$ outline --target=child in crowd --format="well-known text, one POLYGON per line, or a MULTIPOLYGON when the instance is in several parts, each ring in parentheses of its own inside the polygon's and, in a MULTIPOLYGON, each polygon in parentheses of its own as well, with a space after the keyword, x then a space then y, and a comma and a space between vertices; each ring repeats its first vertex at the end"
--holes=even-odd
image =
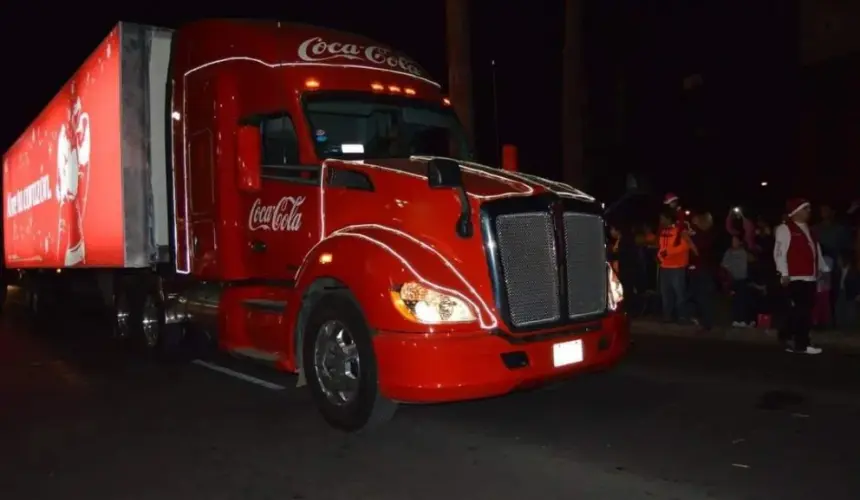
POLYGON ((837 282, 839 287, 836 304, 836 323, 838 328, 845 329, 850 331, 860 329, 860 322, 858 318, 860 306, 860 266, 852 252, 847 251, 840 257, 837 269, 837 282))
POLYGON ((740 237, 733 235, 731 247, 724 254, 721 265, 731 277, 732 281, 732 326, 739 327, 755 326, 755 322, 751 321, 752 307, 751 303, 752 299, 748 270, 749 266, 749 255, 740 237))
MULTIPOLYGON (((813 311, 813 325, 818 328, 823 328, 832 325, 831 303, 830 300, 832 273, 830 272, 820 274, 817 284, 817 291, 813 311)), ((832 257, 824 256, 823 259, 829 269, 833 269, 834 265, 832 257)))

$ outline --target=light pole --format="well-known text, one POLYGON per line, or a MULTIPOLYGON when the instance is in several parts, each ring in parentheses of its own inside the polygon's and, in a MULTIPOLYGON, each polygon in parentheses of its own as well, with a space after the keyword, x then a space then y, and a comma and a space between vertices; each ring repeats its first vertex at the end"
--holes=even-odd
POLYGON ((497 157, 497 164, 501 163, 501 148, 499 124, 498 101, 498 94, 496 74, 496 60, 492 58, 491 63, 492 89, 493 97, 493 105, 494 127, 496 147, 495 149, 497 157))

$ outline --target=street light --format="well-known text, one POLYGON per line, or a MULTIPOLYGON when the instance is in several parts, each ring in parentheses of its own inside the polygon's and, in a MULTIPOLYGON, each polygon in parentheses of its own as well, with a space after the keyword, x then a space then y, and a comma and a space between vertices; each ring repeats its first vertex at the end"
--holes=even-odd
POLYGON ((762 187, 764 187, 768 186, 768 182, 766 181, 762 181, 761 184, 762 187))

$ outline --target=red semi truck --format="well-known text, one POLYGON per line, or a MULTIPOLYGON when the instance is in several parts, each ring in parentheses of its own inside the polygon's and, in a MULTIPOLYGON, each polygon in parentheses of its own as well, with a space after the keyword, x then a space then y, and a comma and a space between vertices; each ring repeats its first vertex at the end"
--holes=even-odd
POLYGON ((391 418, 398 402, 433 403, 488 397, 615 364, 628 347, 628 320, 622 309, 622 288, 606 262, 604 224, 599 202, 568 185, 473 162, 469 143, 440 87, 410 57, 357 35, 308 26, 275 22, 205 20, 174 31, 127 23, 118 24, 3 158, 5 264, 20 274, 31 311, 40 312, 89 284, 112 313, 116 334, 136 340, 151 351, 169 356, 209 341, 223 351, 268 363, 299 376, 299 385, 308 384, 323 415, 333 426, 352 431, 391 418))

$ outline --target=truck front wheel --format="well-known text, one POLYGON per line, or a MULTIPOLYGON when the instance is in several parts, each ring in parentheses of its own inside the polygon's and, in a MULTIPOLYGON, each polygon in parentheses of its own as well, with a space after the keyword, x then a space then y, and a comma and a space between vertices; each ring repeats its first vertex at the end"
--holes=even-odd
POLYGON ((347 431, 354 431, 384 423, 392 418, 398 405, 383 396, 378 390, 377 366, 369 328, 359 307, 346 291, 330 292, 320 298, 313 308, 306 326, 303 347, 303 369, 316 403, 326 421, 334 427, 347 431))

